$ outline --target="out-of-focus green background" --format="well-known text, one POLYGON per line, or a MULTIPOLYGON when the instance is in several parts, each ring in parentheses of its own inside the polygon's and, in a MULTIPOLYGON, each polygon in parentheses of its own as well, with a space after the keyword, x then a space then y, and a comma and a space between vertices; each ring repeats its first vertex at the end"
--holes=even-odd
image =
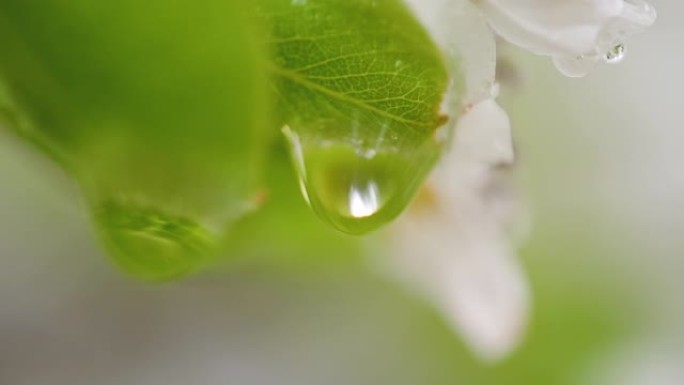
POLYGON ((548 61, 512 49, 507 51, 521 78, 516 88, 504 88, 503 101, 513 120, 521 161, 523 185, 534 220, 534 231, 520 254, 532 283, 535 303, 528 337, 517 352, 499 365, 479 364, 434 310, 396 285, 378 278, 355 257, 347 261, 336 251, 313 245, 305 250, 310 258, 293 255, 262 255, 259 264, 245 258, 186 281, 154 287, 128 279, 113 267, 96 243, 74 184, 54 165, 5 132, 0 133, 0 385, 165 384, 333 385, 338 384, 465 384, 683 385, 684 381, 684 205, 682 90, 684 86, 684 52, 678 48, 684 29, 678 18, 684 5, 662 1, 656 4, 661 18, 653 29, 631 41, 629 56, 620 66, 602 66, 584 80, 570 80, 559 75, 548 61))

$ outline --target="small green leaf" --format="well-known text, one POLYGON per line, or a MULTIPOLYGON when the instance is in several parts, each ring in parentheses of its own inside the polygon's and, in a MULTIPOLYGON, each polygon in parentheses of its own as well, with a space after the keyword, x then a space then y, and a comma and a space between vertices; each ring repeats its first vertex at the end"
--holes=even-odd
POLYGON ((418 187, 439 155, 440 146, 434 135, 446 118, 440 115, 439 109, 447 87, 448 78, 441 55, 423 28, 400 0, 313 0, 301 1, 279 0, 261 0, 261 15, 272 27, 271 46, 273 57, 270 69, 276 81, 286 125, 285 130, 305 195, 313 208, 323 219, 342 231, 357 234, 373 230, 398 216, 409 203, 418 187))

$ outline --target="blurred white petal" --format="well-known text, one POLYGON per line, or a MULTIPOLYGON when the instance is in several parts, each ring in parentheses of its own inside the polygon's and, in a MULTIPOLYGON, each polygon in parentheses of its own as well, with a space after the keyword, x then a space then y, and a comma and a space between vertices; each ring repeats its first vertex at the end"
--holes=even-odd
POLYGON ((424 196, 419 198, 410 211, 391 230, 391 254, 383 266, 398 278, 432 301, 478 356, 485 360, 494 361, 503 358, 517 346, 526 328, 530 296, 525 276, 516 259, 506 228, 519 212, 520 206, 512 189, 496 189, 501 184, 508 184, 504 170, 513 166, 514 156, 508 116, 491 98, 474 106, 459 121, 453 146, 429 179, 424 196))
POLYGON ((602 59, 615 62, 615 56, 612 52, 616 47, 620 47, 628 37, 645 29, 655 23, 656 15, 654 8, 643 0, 479 0, 475 2, 487 14, 491 27, 506 40, 540 55, 551 56, 558 69, 566 75, 575 77, 584 76, 602 59))

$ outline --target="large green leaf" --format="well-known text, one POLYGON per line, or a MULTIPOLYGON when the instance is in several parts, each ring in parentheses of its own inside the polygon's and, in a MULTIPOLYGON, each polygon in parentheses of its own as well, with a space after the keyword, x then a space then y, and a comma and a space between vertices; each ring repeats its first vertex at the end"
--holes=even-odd
POLYGON ((269 172, 271 198, 265 211, 248 220, 235 222, 252 204, 269 128, 275 120, 284 122, 302 184, 313 208, 332 225, 351 234, 369 231, 393 219, 402 211, 441 152, 436 132, 446 119, 438 112, 448 81, 439 51, 400 0, 311 0, 307 1, 259 0, 257 23, 247 24, 240 1, 203 0, 190 4, 182 0, 109 2, 44 0, 39 6, 19 0, 4 0, 0 8, 0 118, 59 161, 82 186, 103 239, 118 262, 133 275, 152 280, 165 279, 195 270, 217 252, 221 236, 230 225, 238 225, 230 242, 243 254, 256 242, 297 252, 301 245, 319 237, 316 246, 330 241, 347 249, 348 242, 316 227, 291 197, 277 154, 269 172), (269 73, 280 101, 279 120, 270 115, 263 90, 269 73), (267 44, 260 38, 261 24, 265 25, 267 44), (283 229, 283 223, 307 224, 283 229), (262 60, 264 50, 270 50, 270 60, 262 60))
POLYGON ((6 123, 53 155, 81 184, 103 239, 118 262, 134 275, 154 280, 172 277, 196 269, 214 252, 224 229, 250 205, 264 152, 268 114, 264 95, 266 90, 261 48, 239 2, 220 0, 161 0, 139 1, 45 0, 39 1, 3 0, 0 4, 0 111, 6 123))
POLYGON ((290 142, 295 162, 306 197, 322 218, 341 230, 350 233, 363 233, 374 229, 400 215, 440 153, 440 144, 436 137, 437 129, 446 122, 439 110, 447 85, 447 75, 441 55, 423 28, 400 0, 261 0, 260 14, 271 26, 271 47, 273 57, 270 69, 276 82, 286 127, 284 131, 290 142))

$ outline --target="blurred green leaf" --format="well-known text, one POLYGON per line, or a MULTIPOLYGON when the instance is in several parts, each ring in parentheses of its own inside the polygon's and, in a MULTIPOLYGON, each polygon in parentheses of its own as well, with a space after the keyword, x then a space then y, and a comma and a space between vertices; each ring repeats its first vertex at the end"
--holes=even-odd
POLYGON ((240 2, 213 0, 190 3, 181 0, 100 2, 87 0, 26 2, 22 0, 6 0, 0 6, 0 77, 4 86, 0 106, 5 121, 53 155, 80 182, 106 244, 118 262, 132 274, 157 281, 194 270, 217 247, 223 228, 246 211, 258 182, 268 138, 268 112, 262 55, 256 32, 251 27, 240 2))

